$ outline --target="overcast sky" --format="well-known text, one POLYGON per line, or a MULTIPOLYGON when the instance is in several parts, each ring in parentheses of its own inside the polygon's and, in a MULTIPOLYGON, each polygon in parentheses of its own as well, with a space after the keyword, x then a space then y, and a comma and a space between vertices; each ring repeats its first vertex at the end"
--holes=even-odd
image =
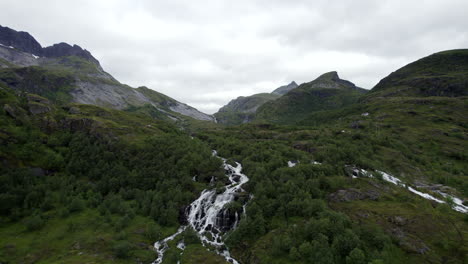
POLYGON ((146 86, 189 104, 207 113, 213 113, 232 99, 238 96, 270 91, 293 80, 299 83, 311 81, 322 73, 337 70, 341 78, 349 80, 364 88, 370 89, 383 77, 410 62, 438 51, 457 48, 468 48, 468 0, 429 0, 425 1, 407 0, 345 0, 339 1, 285 0, 166 0, 54 0, 0 0, 1 25, 31 33, 44 47, 61 41, 79 45, 88 50, 100 61, 103 68, 120 81, 135 87, 146 86))

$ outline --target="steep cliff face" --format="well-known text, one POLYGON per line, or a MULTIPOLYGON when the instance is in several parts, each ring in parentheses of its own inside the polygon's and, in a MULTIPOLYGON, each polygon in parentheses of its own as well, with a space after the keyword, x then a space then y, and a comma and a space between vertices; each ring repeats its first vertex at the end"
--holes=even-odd
POLYGON ((17 31, 7 27, 0 26, 0 44, 9 47, 13 47, 21 51, 25 52, 39 56, 42 55, 42 47, 29 33, 25 32, 17 31))
POLYGON ((80 46, 76 45, 71 46, 71 45, 62 42, 62 43, 57 44, 44 48, 42 53, 44 57, 49 57, 53 58, 54 57, 75 56, 83 58, 99 65, 99 61, 92 56, 90 52, 81 48, 80 46))
POLYGON ((280 87, 276 89, 272 92, 272 94, 283 95, 294 89, 298 87, 298 84, 294 81, 293 80, 290 84, 283 86, 280 87))

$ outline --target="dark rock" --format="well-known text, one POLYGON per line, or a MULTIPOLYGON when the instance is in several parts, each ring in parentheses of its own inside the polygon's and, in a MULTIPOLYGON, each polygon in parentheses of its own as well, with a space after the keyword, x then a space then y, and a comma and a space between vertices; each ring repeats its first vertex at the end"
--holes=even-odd
POLYGON ((294 89, 298 87, 298 84, 294 81, 293 80, 290 84, 282 86, 274 90, 272 93, 273 94, 283 95, 294 89))
POLYGON ((0 26, 0 44, 7 46, 11 46, 18 50, 39 56, 54 58, 66 56, 75 56, 80 57, 99 65, 98 60, 93 57, 90 52, 84 49, 77 45, 72 46, 66 43, 59 43, 52 46, 47 47, 43 48, 29 33, 25 32, 19 32, 9 28, 0 26))
POLYGON ((42 47, 30 34, 26 32, 16 31, 7 27, 0 26, 0 44, 7 46, 11 46, 21 51, 25 52, 39 56, 42 56, 42 47))
POLYGON ((388 221, 389 219, 390 222, 399 226, 403 226, 407 224, 407 219, 401 216, 391 216, 393 217, 389 217, 388 221))
POLYGON ((47 47, 43 49, 43 55, 46 57, 54 57, 75 56, 80 57, 88 60, 98 65, 100 65, 99 64, 98 60, 93 57, 90 52, 81 48, 80 46, 76 45, 71 46, 71 45, 61 42, 63 43, 55 44, 52 46, 47 47))
POLYGON ((359 120, 360 121, 354 121, 350 124, 350 128, 355 129, 360 129, 364 127, 363 125, 363 121, 359 120))
POLYGON ((295 143, 294 142, 293 148, 310 153, 314 153, 316 150, 316 148, 311 146, 308 144, 303 143, 299 142, 295 143))
POLYGON ((238 183, 239 182, 241 177, 238 175, 234 175, 232 178, 233 181, 238 183))
POLYGON ((71 247, 76 250, 82 249, 81 248, 80 243, 78 242, 77 242, 71 247))
POLYGON ((221 210, 218 214, 216 220, 216 226, 218 226, 219 227, 221 231, 225 232, 231 230, 236 222, 237 219, 235 210, 227 209, 223 210, 221 210))
POLYGON ((5 104, 3 108, 7 114, 14 118, 14 119, 18 119, 19 115, 19 114, 16 108, 14 108, 14 107, 7 104, 5 104))
POLYGON ((404 230, 398 227, 395 227, 390 230, 391 235, 398 240, 398 244, 402 247, 402 249, 409 253, 424 254, 431 250, 430 249, 423 241, 418 238, 404 232, 404 230))
POLYGON ((51 110, 50 106, 38 103, 33 102, 29 102, 31 103, 28 103, 29 110, 33 115, 42 114, 46 113, 51 111, 51 110))
POLYGON ((58 126, 57 122, 53 117, 49 116, 44 116, 42 117, 40 125, 41 129, 47 133, 50 133, 56 130, 57 130, 58 126))
POLYGON ((34 102, 42 104, 49 105, 50 103, 50 101, 48 99, 35 94, 27 94, 26 97, 29 103, 30 102, 34 102))
POLYGON ((69 107, 71 108, 67 111, 71 114, 80 114, 81 112, 79 108, 77 107, 69 107))
POLYGON ((187 210, 190 208, 187 206, 183 206, 179 208, 178 220, 181 225, 185 225, 188 224, 187 217, 187 210))

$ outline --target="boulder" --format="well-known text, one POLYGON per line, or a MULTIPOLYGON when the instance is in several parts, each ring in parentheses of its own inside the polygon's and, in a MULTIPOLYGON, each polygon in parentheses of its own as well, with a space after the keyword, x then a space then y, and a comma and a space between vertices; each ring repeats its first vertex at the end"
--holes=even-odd
POLYGON ((50 105, 50 101, 48 99, 38 95, 34 94, 27 94, 26 97, 28 102, 34 102, 47 105, 50 105))
POLYGON ((28 105, 30 113, 31 113, 34 115, 43 114, 51 111, 51 107, 45 104, 33 102, 29 102, 28 105))
POLYGON ((81 112, 79 108, 77 107, 69 107, 71 108, 67 111, 71 114, 80 114, 81 112))
POLYGON ((17 109, 15 107, 8 105, 10 104, 5 104, 3 108, 7 114, 15 119, 18 119, 19 118, 19 114, 17 109))

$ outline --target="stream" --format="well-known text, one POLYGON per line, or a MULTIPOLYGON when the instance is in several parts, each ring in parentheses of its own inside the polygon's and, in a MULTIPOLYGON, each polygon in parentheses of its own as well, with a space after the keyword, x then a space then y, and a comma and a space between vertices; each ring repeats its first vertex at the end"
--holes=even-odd
MULTIPOLYGON (((401 181, 400 179, 385 172, 381 171, 376 171, 381 174, 384 181, 389 182, 395 185, 400 186, 415 194, 424 198, 430 200, 434 201, 438 203, 446 203, 446 201, 437 198, 430 194, 419 191, 401 181)), ((468 213, 468 206, 464 205, 462 200, 454 196, 448 194, 441 191, 435 191, 445 198, 450 198, 453 202, 452 209, 459 212, 464 213, 468 213)), ((355 175, 352 178, 356 178, 360 175, 362 175, 373 178, 372 174, 365 170, 356 168, 354 171, 355 175)))
MULTIPOLYGON (((223 167, 226 173, 225 174, 228 179, 223 191, 221 192, 215 188, 203 190, 199 197, 191 203, 186 212, 188 225, 180 227, 177 232, 168 237, 156 242, 154 247, 159 257, 152 264, 161 264, 164 258, 164 254, 169 248, 168 243, 178 237, 189 226, 193 228, 197 233, 204 247, 210 246, 214 248, 216 253, 222 256, 229 262, 235 264, 239 264, 239 262, 231 257, 229 250, 224 244, 223 235, 236 227, 240 218, 239 214, 236 211, 233 215, 225 206, 235 200, 236 196, 240 193, 244 192, 242 185, 249 181, 248 177, 242 173, 242 165, 236 162, 236 166, 229 165, 226 159, 217 156, 217 152, 213 150, 213 155, 219 157, 223 162, 223 167)), ((183 252, 185 248, 184 242, 181 238, 177 243, 177 247, 183 252)))

